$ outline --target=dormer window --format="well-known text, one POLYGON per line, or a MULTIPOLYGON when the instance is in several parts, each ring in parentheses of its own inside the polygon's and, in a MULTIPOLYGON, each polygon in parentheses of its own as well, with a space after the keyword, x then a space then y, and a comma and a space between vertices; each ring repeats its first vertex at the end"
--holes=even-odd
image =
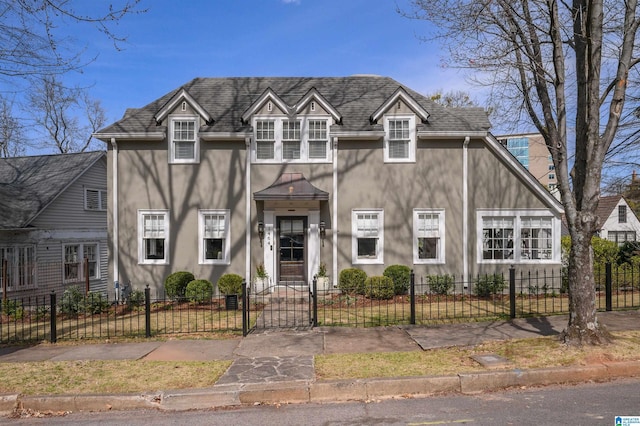
POLYGON ((186 118, 181 117, 171 119, 170 150, 171 155, 170 160, 171 163, 197 163, 199 160, 199 147, 196 126, 196 118, 186 118))
POLYGON ((329 119, 318 117, 302 117, 294 120, 283 117, 254 118, 254 131, 255 139, 253 161, 274 163, 283 162, 300 162, 304 163, 315 162, 327 162, 330 151, 328 146, 329 140, 328 135, 329 119))
POLYGON ((384 162, 415 162, 416 139, 415 116, 393 116, 385 118, 384 162))

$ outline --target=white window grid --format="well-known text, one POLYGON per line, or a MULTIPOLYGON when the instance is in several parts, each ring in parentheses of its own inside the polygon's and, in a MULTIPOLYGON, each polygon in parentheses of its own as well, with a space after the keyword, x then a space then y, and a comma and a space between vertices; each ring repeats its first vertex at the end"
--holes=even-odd
POLYGON ((353 237, 352 244, 352 260, 354 264, 378 264, 383 263, 384 243, 384 217, 383 210, 354 210, 352 216, 352 233, 353 237), (374 244, 374 255, 359 255, 360 243, 365 244, 374 244), (361 240, 369 240, 367 241, 359 241, 361 240))
POLYGON ((329 118, 321 117, 304 117, 293 120, 286 117, 258 118, 254 118, 255 152, 252 157, 254 162, 278 163, 282 162, 305 163, 321 162, 325 163, 331 160, 331 153, 328 147, 328 138, 329 118))
POLYGON ((171 120, 172 131, 171 134, 171 152, 172 162, 177 163, 192 163, 198 161, 198 150, 197 131, 196 127, 197 119, 193 117, 179 117, 171 120))
POLYGON ((7 262, 7 269, 6 273, 7 281, 6 286, 7 292, 35 288, 37 287, 36 272, 36 256, 35 246, 29 245, 20 246, 0 247, 0 292, 2 292, 4 287, 3 278, 6 272, 2 271, 5 259, 7 262))
POLYGON ((414 240, 413 251, 414 263, 418 264, 437 263, 445 263, 444 228, 444 210, 440 209, 414 209, 414 240), (431 245, 431 250, 427 250, 427 245, 431 245))
POLYGON ((229 219, 230 215, 229 210, 199 210, 199 260, 200 264, 230 264, 230 236, 229 219), (215 249, 215 253, 210 253, 211 249, 215 249))
POLYGON ((107 191, 103 189, 99 189, 85 188, 85 203, 84 207, 86 210, 101 211, 106 211, 107 207, 107 191))
POLYGON ((416 118, 412 115, 397 116, 393 115, 385 118, 385 135, 384 158, 384 162, 415 162, 416 140, 416 118))
POLYGON ((137 212, 139 216, 138 230, 139 252, 139 264, 169 264, 169 210, 141 210, 137 212))
POLYGON ((477 211, 477 222, 479 229, 477 251, 479 263, 555 263, 560 262, 559 234, 560 230, 559 219, 552 216, 547 212, 535 210, 501 210, 496 211, 477 211))

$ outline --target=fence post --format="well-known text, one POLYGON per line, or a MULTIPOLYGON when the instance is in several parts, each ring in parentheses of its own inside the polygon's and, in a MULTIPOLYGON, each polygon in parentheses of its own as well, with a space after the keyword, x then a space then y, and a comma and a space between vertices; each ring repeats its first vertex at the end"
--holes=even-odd
POLYGON ((612 311, 612 263, 606 263, 605 268, 605 282, 606 304, 606 311, 612 311))
POLYGON ((516 318, 516 293, 515 272, 515 268, 512 264, 509 269, 509 288, 510 310, 510 318, 512 319, 516 318))
POLYGON ((245 278, 242 283, 242 291, 241 295, 242 299, 242 311, 243 309, 242 318, 242 324, 243 336, 246 337, 248 333, 248 307, 247 298, 248 300, 247 293, 247 283, 245 278))
POLYGON ((318 310, 317 299, 317 277, 318 276, 314 275, 312 283, 312 307, 313 313, 312 324, 313 328, 318 326, 317 314, 318 310))
POLYGON ((415 297, 415 275, 414 270, 411 270, 410 277, 410 324, 415 326, 416 322, 416 314, 415 310, 416 306, 415 307, 416 302, 415 297))
POLYGON ((151 318, 150 295, 150 289, 148 284, 147 283, 145 290, 145 325, 146 337, 149 338, 151 337, 151 318))
POLYGON ((57 306, 56 299, 56 294, 52 291, 50 295, 50 343, 57 343, 57 314, 56 310, 57 306))

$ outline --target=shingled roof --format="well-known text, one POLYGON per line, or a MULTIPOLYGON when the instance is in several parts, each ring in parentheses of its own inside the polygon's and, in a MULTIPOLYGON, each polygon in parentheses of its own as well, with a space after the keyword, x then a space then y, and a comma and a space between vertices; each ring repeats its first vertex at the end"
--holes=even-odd
POLYGON ((0 229, 16 229, 28 227, 32 221, 66 189, 97 161, 107 155, 102 151, 91 152, 54 155, 20 157, 0 159, 0 229))
POLYGON ((372 114, 401 88, 430 115, 428 121, 418 125, 418 130, 438 132, 467 132, 488 131, 490 124, 483 108, 446 108, 396 81, 388 77, 361 75, 345 77, 251 77, 225 78, 197 78, 170 92, 140 109, 128 109, 122 119, 98 132, 96 136, 105 140, 111 135, 124 135, 165 132, 167 128, 158 126, 154 116, 176 96, 185 91, 210 115, 212 121, 200 129, 205 132, 245 132, 250 130, 250 125, 241 120, 242 115, 269 89, 287 104, 293 106, 314 88, 342 117, 340 130, 357 132, 383 129, 381 124, 370 121, 372 114))

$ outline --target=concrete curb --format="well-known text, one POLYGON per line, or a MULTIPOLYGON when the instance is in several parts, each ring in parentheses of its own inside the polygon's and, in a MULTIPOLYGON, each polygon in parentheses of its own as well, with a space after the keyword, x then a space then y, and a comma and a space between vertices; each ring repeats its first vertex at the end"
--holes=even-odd
POLYGON ((358 379, 350 380, 312 382, 304 381, 294 381, 274 383, 217 385, 210 388, 167 391, 146 394, 114 395, 83 395, 43 396, 0 395, 0 413, 7 415, 19 409, 46 412, 77 411, 101 411, 152 408, 175 411, 248 405, 287 403, 365 401, 373 399, 412 397, 423 397, 444 393, 458 393, 469 394, 523 386, 527 387, 609 380, 626 377, 640 377, 640 361, 609 362, 588 366, 549 368, 526 370, 497 370, 485 372, 463 373, 453 376, 358 379))

